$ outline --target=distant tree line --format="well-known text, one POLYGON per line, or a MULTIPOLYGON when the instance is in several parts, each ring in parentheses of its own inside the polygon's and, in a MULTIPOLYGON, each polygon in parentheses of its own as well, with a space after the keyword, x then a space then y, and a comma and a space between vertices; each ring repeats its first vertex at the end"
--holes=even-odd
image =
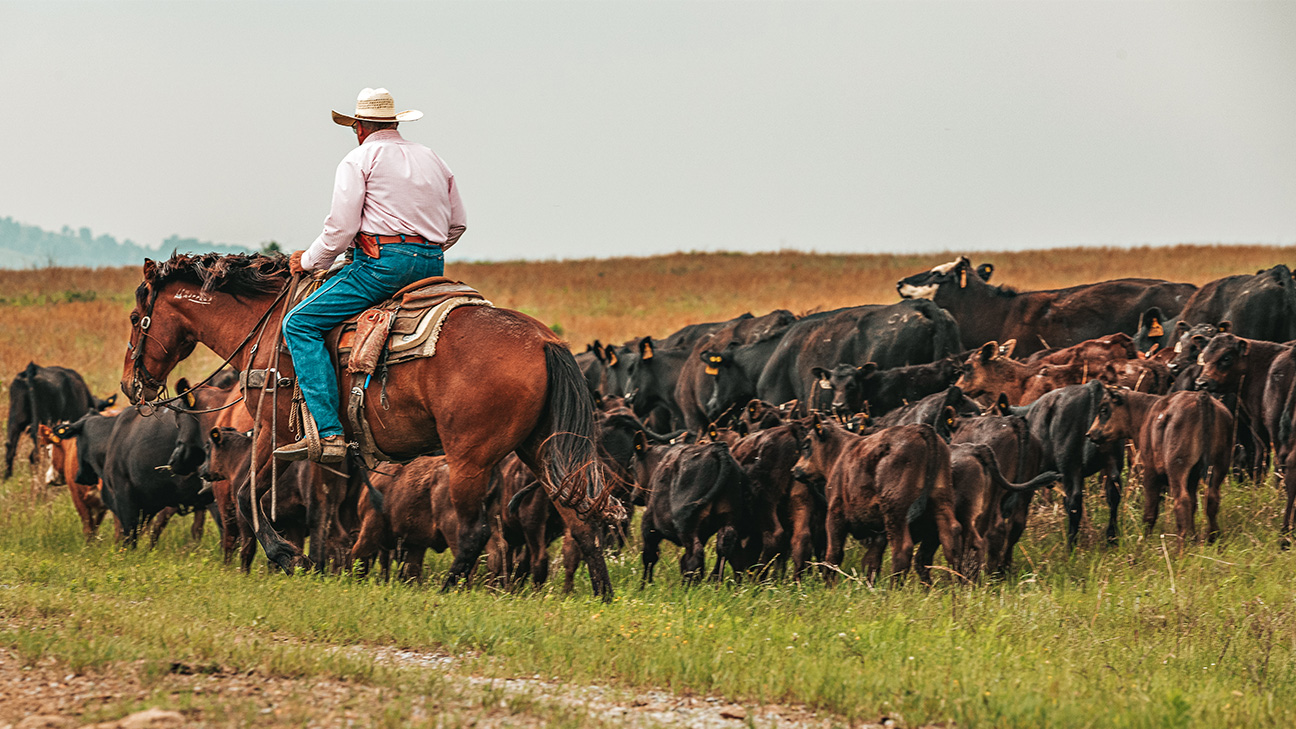
POLYGON ((119 241, 111 235, 103 234, 95 236, 89 228, 83 227, 77 230, 65 225, 59 232, 47 231, 37 226, 23 224, 9 217, 0 218, 0 268, 27 268, 49 266, 71 266, 104 267, 141 264, 145 257, 155 258, 169 256, 173 250, 181 252, 194 252, 247 253, 249 248, 221 244, 173 235, 165 239, 160 249, 147 248, 129 240, 119 241))

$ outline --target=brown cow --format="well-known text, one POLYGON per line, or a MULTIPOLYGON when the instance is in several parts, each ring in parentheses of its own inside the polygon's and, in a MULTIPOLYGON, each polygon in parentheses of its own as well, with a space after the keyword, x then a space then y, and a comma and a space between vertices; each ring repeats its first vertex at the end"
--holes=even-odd
MULTIPOLYGON (((937 538, 951 567, 960 565, 963 528, 956 518, 949 448, 930 425, 907 425, 890 427, 868 436, 857 436, 833 423, 816 417, 803 446, 802 455, 794 470, 799 480, 824 479, 827 504, 827 550, 825 560, 831 569, 841 566, 847 534, 866 544, 862 567, 868 581, 874 582, 881 569, 883 547, 891 545, 893 583, 900 584, 912 564, 916 538, 937 538)), ((930 582, 929 566, 920 561, 916 568, 922 582, 930 582)))
POLYGON ((1252 457, 1249 470, 1251 479, 1256 482, 1263 478, 1268 458, 1268 448, 1272 437, 1263 418, 1265 390, 1271 365, 1278 356, 1289 349, 1287 345, 1238 337, 1230 333, 1221 333, 1212 338, 1197 358, 1201 369, 1196 382, 1197 388, 1208 392, 1237 395, 1239 441, 1250 450, 1252 457))
MULTIPOLYGON (((214 412, 200 412, 196 415, 204 432, 210 432, 214 428, 227 428, 244 433, 251 432, 254 422, 244 403, 239 401, 244 397, 236 386, 238 378, 220 377, 215 380, 218 384, 196 387, 185 401, 189 408, 200 411, 209 410, 214 412)), ((213 504, 220 520, 222 557, 226 565, 232 560, 239 533, 238 518, 234 501, 233 486, 227 478, 209 483, 213 493, 213 504)), ((187 381, 181 377, 176 386, 178 391, 183 392, 190 389, 187 381)))
POLYGON ((1025 363, 1011 358, 1012 347, 1002 348, 995 342, 988 342, 967 358, 962 375, 955 384, 969 397, 982 401, 1004 393, 1012 405, 1023 405, 1034 401, 1047 392, 1073 384, 1082 384, 1088 375, 1090 379, 1098 374, 1096 370, 1091 372, 1088 364, 1083 362, 1060 365, 1041 363, 1025 363))
POLYGON ((1088 340, 1066 348, 1038 352, 1027 358, 1026 362, 1059 365, 1065 365, 1083 362, 1106 362, 1112 360, 1135 359, 1139 354, 1130 335, 1121 332, 1115 334, 1088 340))
MULTIPOLYGON (((94 485, 85 485, 77 483, 76 476, 79 465, 76 448, 76 440, 59 438, 48 425, 39 424, 38 447, 47 446, 50 454, 50 470, 58 475, 60 481, 67 484, 73 504, 82 522, 84 535, 87 541, 93 540, 101 523, 108 511, 101 498, 101 481, 94 485)), ((47 474, 47 484, 56 485, 47 474)))
POLYGON ((751 508, 755 530, 761 541, 760 564, 768 567, 775 562, 779 573, 784 570, 788 557, 792 558, 794 579, 799 580, 811 557, 817 555, 822 559, 826 546, 823 527, 826 514, 822 496, 810 484, 794 479, 793 470, 799 457, 800 445, 806 434, 806 425, 798 420, 783 425, 760 431, 737 442, 732 449, 732 455, 752 481, 753 502, 751 508))
POLYGON ((1143 468, 1145 532, 1150 535, 1158 518, 1162 496, 1168 491, 1173 504, 1178 536, 1185 541, 1194 537, 1198 484, 1205 479, 1207 487, 1205 501, 1209 541, 1214 542, 1219 536, 1218 513, 1221 483, 1228 472, 1233 419, 1226 408, 1208 393, 1183 391, 1162 397, 1108 387, 1104 392, 1097 414, 1087 433, 1090 440, 1102 444, 1128 439, 1136 440, 1139 461, 1143 468))
POLYGON ((358 507, 360 523, 359 534, 350 552, 350 561, 362 563, 361 573, 367 572, 375 556, 379 557, 382 580, 389 579, 391 556, 395 553, 404 557, 400 578, 422 584, 424 556, 427 548, 439 553, 449 548, 453 553, 457 545, 458 522, 449 495, 449 469, 444 456, 424 456, 402 465, 390 464, 367 474, 370 482, 360 498, 358 507))

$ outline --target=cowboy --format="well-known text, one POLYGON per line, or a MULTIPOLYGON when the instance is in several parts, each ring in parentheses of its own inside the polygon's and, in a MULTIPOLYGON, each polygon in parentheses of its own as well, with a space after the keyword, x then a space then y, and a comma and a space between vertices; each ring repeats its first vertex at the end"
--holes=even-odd
MULTIPOLYGON (((405 140, 397 130, 398 123, 421 119, 423 112, 410 110, 397 113, 392 95, 384 88, 361 90, 353 116, 332 111, 333 122, 353 129, 359 146, 346 155, 337 169, 331 208, 322 233, 306 250, 294 252, 288 262, 293 273, 330 269, 337 259, 351 252, 354 258, 285 316, 282 327, 305 403, 317 425, 322 449, 320 462, 341 462, 346 450, 339 414, 339 393, 334 364, 324 345, 324 335, 332 328, 417 280, 444 275, 443 252, 456 242, 466 229, 464 212, 452 171, 430 148, 405 140)), ((276 457, 298 461, 308 456, 306 438, 275 450, 276 457)))

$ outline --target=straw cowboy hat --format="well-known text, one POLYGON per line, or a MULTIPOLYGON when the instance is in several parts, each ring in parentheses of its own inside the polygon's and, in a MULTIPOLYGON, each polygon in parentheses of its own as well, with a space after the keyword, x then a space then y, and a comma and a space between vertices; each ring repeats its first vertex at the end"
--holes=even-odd
POLYGON ((339 125, 352 126, 359 120, 381 122, 403 122, 419 120, 423 115, 422 111, 410 110, 397 113, 392 95, 386 88, 365 88, 357 96, 355 115, 348 115, 332 110, 333 121, 339 125))

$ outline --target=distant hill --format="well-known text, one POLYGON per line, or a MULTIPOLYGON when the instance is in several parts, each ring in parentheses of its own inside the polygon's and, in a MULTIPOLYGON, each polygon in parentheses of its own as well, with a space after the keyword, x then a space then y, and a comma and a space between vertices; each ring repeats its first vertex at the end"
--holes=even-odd
POLYGON ((245 253, 250 249, 240 246, 224 245, 173 235, 163 241, 160 248, 151 248, 126 240, 120 242, 110 235, 94 236, 89 228, 73 229, 65 225, 60 232, 52 232, 5 217, 0 219, 0 269, 18 269, 60 266, 110 267, 139 264, 147 257, 169 257, 172 251, 194 252, 245 253))

